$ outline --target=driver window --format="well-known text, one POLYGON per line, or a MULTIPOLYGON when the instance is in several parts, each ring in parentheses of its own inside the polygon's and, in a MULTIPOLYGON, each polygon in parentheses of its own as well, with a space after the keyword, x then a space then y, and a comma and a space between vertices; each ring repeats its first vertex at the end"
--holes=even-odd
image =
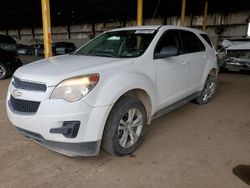
POLYGON ((156 47, 155 52, 156 53, 161 53, 161 50, 165 47, 176 47, 179 51, 180 54, 181 45, 180 44, 179 34, 178 31, 174 30, 170 30, 166 32, 165 32, 156 47))

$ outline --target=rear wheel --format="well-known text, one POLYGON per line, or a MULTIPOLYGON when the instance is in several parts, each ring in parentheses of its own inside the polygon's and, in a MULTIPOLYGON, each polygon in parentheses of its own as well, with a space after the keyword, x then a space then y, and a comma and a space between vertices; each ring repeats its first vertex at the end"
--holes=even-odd
POLYGON ((1 63, 0 64, 0 80, 5 79, 7 76, 7 70, 6 66, 1 63))
POLYGON ((212 76, 209 75, 207 79, 203 89, 201 95, 195 99, 195 102, 198 104, 205 104, 212 100, 213 96, 214 97, 216 90, 217 85, 217 81, 216 77, 212 76))
POLYGON ((131 153, 135 151, 142 141, 146 129, 147 119, 146 112, 144 107, 141 101, 136 98, 132 97, 124 97, 119 99, 111 111, 106 124, 103 135, 102 148, 107 152, 114 155, 123 156, 131 153))

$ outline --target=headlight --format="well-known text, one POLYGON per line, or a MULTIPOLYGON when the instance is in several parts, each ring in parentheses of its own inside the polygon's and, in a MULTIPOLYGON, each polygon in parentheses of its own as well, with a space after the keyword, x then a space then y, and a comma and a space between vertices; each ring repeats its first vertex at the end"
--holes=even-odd
POLYGON ((81 98, 85 96, 95 87, 99 80, 99 74, 90 74, 92 75, 87 75, 70 78, 63 81, 55 88, 50 97, 50 99, 63 99, 69 102, 74 102, 81 99, 81 98))

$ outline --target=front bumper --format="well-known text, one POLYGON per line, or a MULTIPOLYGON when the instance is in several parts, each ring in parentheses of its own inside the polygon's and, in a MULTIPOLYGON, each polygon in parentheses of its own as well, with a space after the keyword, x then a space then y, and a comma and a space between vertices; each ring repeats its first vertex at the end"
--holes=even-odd
POLYGON ((53 90, 53 88, 48 88, 46 93, 18 89, 11 83, 7 96, 6 107, 7 114, 10 121, 22 134, 32 139, 38 143, 48 148, 60 153, 71 156, 88 156, 97 155, 99 151, 104 127, 107 117, 113 105, 109 105, 97 107, 92 107, 82 100, 72 103, 70 103, 60 99, 49 99, 50 94, 53 90), (38 109, 35 113, 24 113, 13 110, 10 103, 11 94, 17 90, 22 93, 21 97, 16 97, 21 100, 35 100, 40 101, 40 105, 38 109), (78 122, 80 123, 77 135, 69 137, 59 130, 65 126, 65 122, 78 122))
POLYGON ((43 138, 40 134, 35 133, 16 127, 16 128, 20 133, 26 137, 31 139, 37 143, 47 148, 62 154, 73 157, 82 156, 94 156, 98 155, 101 142, 101 141, 86 142, 78 143, 73 143, 59 142, 47 140, 43 138))
POLYGON ((226 61, 223 66, 223 68, 229 69, 232 70, 250 70, 250 62, 240 60, 236 60, 233 59, 226 61))

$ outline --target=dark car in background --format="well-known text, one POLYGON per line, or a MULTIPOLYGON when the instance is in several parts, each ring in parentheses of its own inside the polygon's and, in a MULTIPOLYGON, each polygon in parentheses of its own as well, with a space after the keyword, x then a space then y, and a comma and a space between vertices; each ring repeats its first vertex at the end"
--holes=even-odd
POLYGON ((27 45, 21 44, 17 44, 17 51, 19 55, 34 55, 33 48, 27 45))
POLYGON ((70 42, 56 42, 52 44, 52 50, 54 55, 62 55, 70 53, 76 50, 76 47, 74 43, 70 42))
POLYGON ((9 75, 13 74, 15 71, 17 69, 22 66, 22 62, 21 61, 18 57, 18 54, 15 52, 5 50, 1 49, 0 50, 0 80, 4 79, 5 78, 9 75))
POLYGON ((15 40, 10 36, 6 35, 0 35, 0 49, 6 50, 9 51, 16 52, 17 50, 17 44, 15 40))

